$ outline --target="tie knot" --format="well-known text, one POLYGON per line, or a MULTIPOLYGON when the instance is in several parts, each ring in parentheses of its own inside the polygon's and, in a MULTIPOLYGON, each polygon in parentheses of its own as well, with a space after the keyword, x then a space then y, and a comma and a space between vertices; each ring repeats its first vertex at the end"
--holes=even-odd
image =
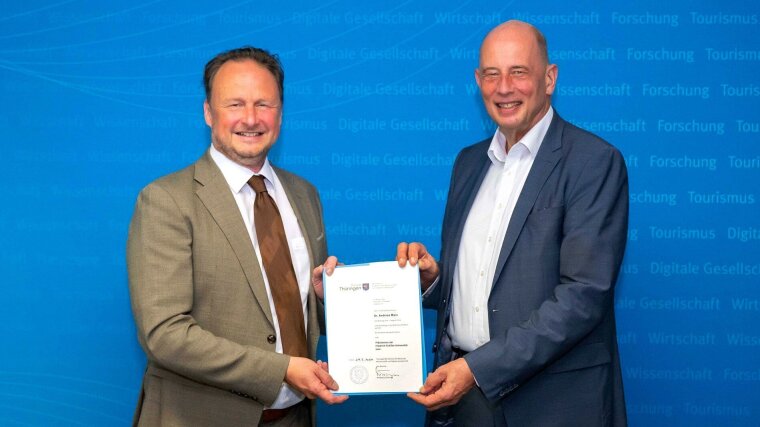
POLYGON ((248 184, 252 187, 254 191, 258 194, 258 193, 267 192, 266 185, 265 187, 264 179, 263 175, 254 175, 248 180, 248 184))

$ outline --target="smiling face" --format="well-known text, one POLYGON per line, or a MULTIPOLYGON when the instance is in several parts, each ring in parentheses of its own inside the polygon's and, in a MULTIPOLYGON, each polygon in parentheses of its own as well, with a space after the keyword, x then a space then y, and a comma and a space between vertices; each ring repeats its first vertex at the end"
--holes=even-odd
POLYGON ((211 127, 211 136, 214 147, 235 162, 258 172, 263 165, 268 152, 279 136, 281 121, 282 108, 278 84, 271 72, 253 60, 231 60, 224 63, 213 78, 211 95, 204 103, 204 115, 207 125, 211 127))
POLYGON ((537 30, 528 24, 515 21, 510 21, 497 27, 488 34, 481 47, 479 68, 474 73, 488 114, 497 124, 507 140, 508 149, 523 137, 544 115, 549 109, 557 75, 557 65, 548 65, 543 49, 538 43, 537 30))

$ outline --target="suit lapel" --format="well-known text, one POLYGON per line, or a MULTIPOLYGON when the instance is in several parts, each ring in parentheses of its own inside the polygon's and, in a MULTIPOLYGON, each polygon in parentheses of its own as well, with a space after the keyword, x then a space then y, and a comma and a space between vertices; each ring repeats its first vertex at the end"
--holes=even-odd
POLYGON ((196 164, 195 171, 195 180, 201 185, 195 192, 226 237, 238 259, 253 293, 261 309, 265 314, 271 325, 274 325, 268 299, 261 271, 248 233, 228 184, 221 172, 215 164, 207 152, 196 164))
POLYGON ((463 209, 452 209, 452 212, 458 213, 458 217, 454 219, 455 229, 452 242, 455 242, 444 263, 447 270, 447 277, 454 277, 453 275, 456 264, 464 226, 479 189, 486 175, 490 164, 490 160, 487 155, 488 144, 484 144, 482 152, 476 158, 477 163, 473 165, 462 165, 466 169, 473 168, 477 173, 465 174, 465 180, 460 188, 457 192, 464 201, 463 209))
POLYGON ((496 266, 492 290, 498 282, 498 279, 515 244, 543 186, 551 173, 562 157, 561 144, 561 137, 564 126, 564 122, 555 111, 552 121, 537 154, 517 202, 509 223, 496 266))
POLYGON ((310 260, 314 260, 314 255, 312 245, 313 239, 317 237, 312 235, 314 230, 319 230, 318 226, 311 222, 317 216, 312 213, 312 207, 308 200, 308 196, 302 187, 296 184, 288 173, 280 169, 273 166, 279 180, 284 189, 289 202, 293 210, 303 237, 306 244, 310 260))

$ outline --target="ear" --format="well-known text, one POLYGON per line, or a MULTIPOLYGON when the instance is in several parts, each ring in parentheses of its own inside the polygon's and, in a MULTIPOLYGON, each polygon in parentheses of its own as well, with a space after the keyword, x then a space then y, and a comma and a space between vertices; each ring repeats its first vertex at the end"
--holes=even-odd
POLYGON ((551 64, 547 66, 545 78, 546 90, 546 95, 552 95, 555 88, 558 75, 558 68, 556 64, 551 64))
POLYGON ((474 72, 476 82, 479 88, 481 88, 481 86, 480 73, 478 68, 476 68, 474 72))
POLYGON ((206 124, 210 127, 212 126, 213 122, 212 116, 210 108, 211 108, 208 102, 208 100, 204 100, 203 106, 204 112, 204 116, 206 124))

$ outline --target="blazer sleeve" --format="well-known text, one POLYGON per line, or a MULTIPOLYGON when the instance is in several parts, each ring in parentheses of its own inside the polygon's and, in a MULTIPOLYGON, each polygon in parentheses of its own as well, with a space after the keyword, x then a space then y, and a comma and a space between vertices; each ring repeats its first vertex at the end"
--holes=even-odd
POLYGON ((628 211, 628 185, 625 164, 619 152, 610 146, 606 145, 578 165, 576 182, 568 184, 571 189, 566 193, 559 258, 559 283, 555 285, 553 293, 524 321, 493 336, 489 342, 465 356, 466 360, 486 397, 493 402, 501 398, 563 355, 599 324, 612 306, 613 290, 624 252, 627 233, 628 211))
POLYGON ((288 356, 249 345, 243 345, 213 334, 200 326, 191 314, 194 298, 194 276, 192 256, 193 230, 190 217, 180 206, 170 192, 156 182, 144 189, 139 196, 130 226, 127 250, 130 295, 139 338, 148 358, 164 368, 197 382, 228 390, 253 399, 268 407, 278 395, 289 361, 288 356))

